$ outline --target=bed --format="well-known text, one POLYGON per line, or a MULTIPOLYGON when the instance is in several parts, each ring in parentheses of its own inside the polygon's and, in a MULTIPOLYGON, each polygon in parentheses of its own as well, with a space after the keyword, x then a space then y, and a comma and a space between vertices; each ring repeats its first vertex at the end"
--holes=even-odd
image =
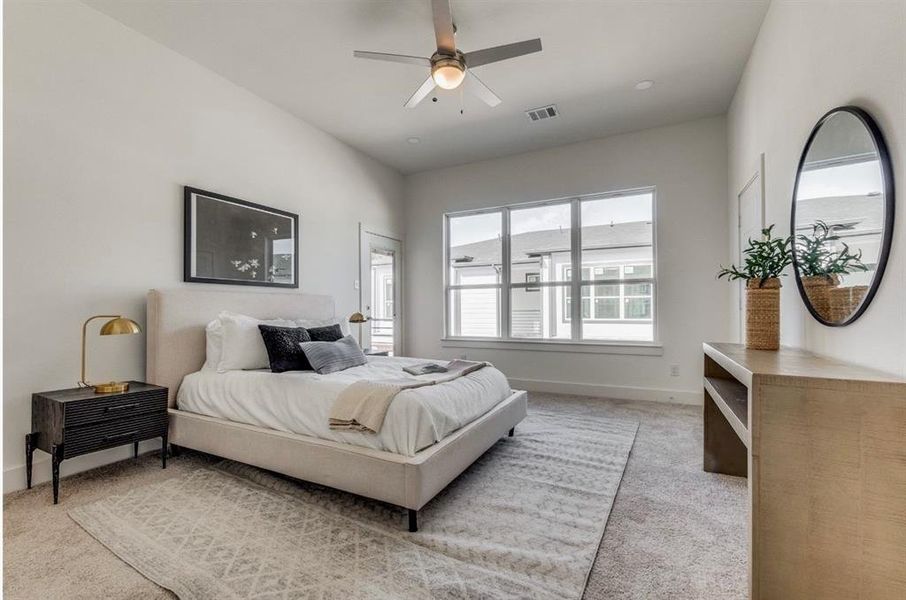
MULTIPOLYGON (((169 388, 170 442, 173 446, 190 448, 407 508, 409 531, 416 531, 418 511, 497 441, 511 432, 526 415, 526 394, 496 380, 491 369, 480 378, 469 377, 457 398, 442 398, 421 408, 400 393, 388 412, 389 431, 379 434, 327 431, 325 423, 308 418, 292 423, 273 389, 278 378, 286 381, 278 388, 285 390, 288 384, 303 393, 319 375, 301 372, 277 374, 255 371, 220 374, 201 371, 205 360, 205 325, 224 310, 257 317, 324 320, 336 317, 333 300, 328 296, 284 292, 212 291, 189 288, 149 291, 147 298, 147 381, 169 388), (485 395, 509 391, 502 400, 485 395)), ((363 377, 380 376, 413 359, 369 357, 369 365, 356 368, 363 377)), ((333 379, 337 387, 357 377, 355 371, 333 379)), ((327 410, 328 402, 322 399, 314 413, 327 410)))

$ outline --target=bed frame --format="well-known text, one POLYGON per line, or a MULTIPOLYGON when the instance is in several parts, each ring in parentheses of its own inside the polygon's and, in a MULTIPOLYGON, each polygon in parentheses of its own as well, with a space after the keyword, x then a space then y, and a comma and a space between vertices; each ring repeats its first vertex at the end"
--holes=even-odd
POLYGON ((408 509, 409 531, 417 531, 417 512, 502 437, 513 434, 515 426, 527 415, 526 392, 517 391, 480 418, 412 457, 244 424, 177 410, 175 403, 176 393, 184 376, 201 369, 206 357, 205 325, 225 310, 261 318, 327 319, 336 317, 332 297, 291 292, 210 291, 187 287, 167 290, 150 290, 147 297, 147 381, 169 388, 169 439, 173 448, 186 447, 403 507, 408 509))

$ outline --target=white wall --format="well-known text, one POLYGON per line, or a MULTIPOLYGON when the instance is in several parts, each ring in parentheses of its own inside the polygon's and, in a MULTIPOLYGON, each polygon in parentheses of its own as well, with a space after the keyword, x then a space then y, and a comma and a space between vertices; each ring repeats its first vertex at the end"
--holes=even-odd
MULTIPOLYGON (((782 294, 782 343, 900 374, 906 374, 906 221, 904 197, 906 185, 906 1, 798 1, 774 0, 767 14, 728 115, 730 227, 730 255, 736 255, 736 194, 755 171, 760 152, 765 154, 766 223, 775 223, 782 234, 789 234, 790 205, 796 169, 805 142, 814 124, 828 110, 839 105, 854 104, 867 109, 877 120, 891 152, 898 195, 892 252, 882 284, 870 307, 857 322, 844 328, 829 328, 818 323, 806 311, 791 276, 786 278, 782 294)), ((731 314, 732 335, 738 336, 737 312, 731 314)), ((730 300, 734 312, 737 300, 730 300)))
POLYGON ((715 280, 716 271, 726 255, 727 185, 726 130, 724 117, 718 117, 413 175, 406 178, 406 289, 407 354, 421 356, 483 358, 491 361, 509 375, 514 386, 611 395, 619 397, 693 401, 700 399, 701 343, 705 340, 722 340, 728 338, 729 285, 715 280), (441 342, 443 325, 442 292, 442 216, 445 212, 649 186, 657 186, 658 308, 659 339, 663 346, 663 356, 592 354, 444 347, 441 342), (680 377, 669 377, 670 364, 680 365, 680 377))
MULTIPOLYGON (((358 274, 358 223, 400 237, 402 177, 391 170, 207 70, 78 2, 5 2, 4 163, 4 491, 24 487, 24 435, 30 428, 30 393, 73 386, 79 375, 79 327, 87 315, 120 312, 144 323, 144 297, 148 288, 182 285, 182 185, 190 185, 301 213, 301 290, 334 295, 341 312, 358 307, 358 293, 352 286, 358 274)), ((90 375, 95 379, 144 377, 144 335, 91 338, 90 375)), ((129 455, 126 447, 63 462, 62 475, 129 455)), ((36 481, 49 478, 48 456, 36 452, 36 481)))

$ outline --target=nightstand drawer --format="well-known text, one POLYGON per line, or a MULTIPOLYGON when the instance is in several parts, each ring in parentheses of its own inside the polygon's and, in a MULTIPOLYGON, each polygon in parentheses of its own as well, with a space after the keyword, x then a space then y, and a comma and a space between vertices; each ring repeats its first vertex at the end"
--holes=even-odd
POLYGON ((94 451, 166 435, 169 416, 166 411, 159 411, 77 427, 67 427, 64 431, 63 458, 68 458, 94 451))
POLYGON ((66 428, 122 418, 150 412, 166 412, 167 402, 167 394, 166 390, 153 389, 139 392, 131 392, 124 394, 98 395, 87 399, 68 402, 65 406, 65 415, 64 420, 66 428))

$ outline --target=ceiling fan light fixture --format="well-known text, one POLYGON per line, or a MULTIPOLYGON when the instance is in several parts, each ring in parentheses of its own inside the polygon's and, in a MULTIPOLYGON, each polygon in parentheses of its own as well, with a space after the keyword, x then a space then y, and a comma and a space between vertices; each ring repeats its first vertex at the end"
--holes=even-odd
MULTIPOLYGON (((450 4, 451 0, 431 0, 431 7, 437 51, 430 58, 417 56, 355 50, 352 55, 357 58, 424 66, 430 66, 430 74, 402 106, 413 109, 437 88, 453 90, 461 86, 467 74, 471 80, 467 89, 491 108, 501 104, 501 99, 474 74, 474 68, 540 52, 542 48, 541 39, 538 38, 481 49, 466 53, 457 48, 455 37, 457 29, 453 22, 450 4)), ((439 101, 435 95, 432 102, 439 101)))
POLYGON ((465 70, 461 63, 455 59, 450 58, 448 59, 439 59, 432 67, 432 77, 436 85, 441 88, 449 90, 455 89, 463 82, 465 75, 465 70))

